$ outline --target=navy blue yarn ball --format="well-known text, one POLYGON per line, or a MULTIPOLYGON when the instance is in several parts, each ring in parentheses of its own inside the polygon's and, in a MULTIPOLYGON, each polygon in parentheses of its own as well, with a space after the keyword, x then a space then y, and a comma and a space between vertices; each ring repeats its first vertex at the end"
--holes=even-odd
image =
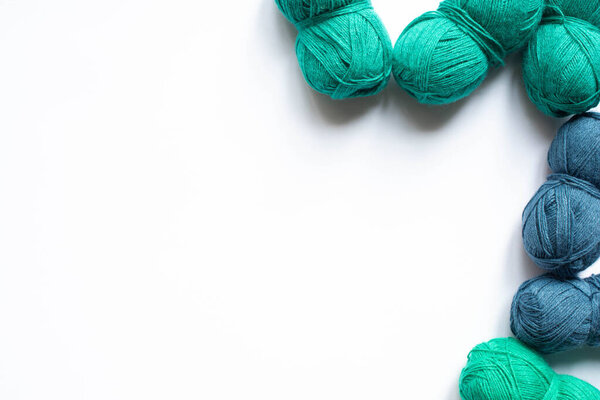
POLYGON ((600 276, 594 276, 584 280, 578 279, 562 279, 549 275, 545 275, 525 282, 520 288, 514 298, 511 313, 511 328, 516 337, 529 346, 545 354, 574 349, 585 346, 600 346, 600 276))
POLYGON ((571 276, 587 268, 600 257, 600 188, 600 137, 600 118, 598 114, 589 113, 574 118, 563 126, 552 144, 549 154, 549 163, 554 173, 535 195, 525 209, 523 216, 523 238, 525 249, 536 264, 556 275, 566 277, 571 276))

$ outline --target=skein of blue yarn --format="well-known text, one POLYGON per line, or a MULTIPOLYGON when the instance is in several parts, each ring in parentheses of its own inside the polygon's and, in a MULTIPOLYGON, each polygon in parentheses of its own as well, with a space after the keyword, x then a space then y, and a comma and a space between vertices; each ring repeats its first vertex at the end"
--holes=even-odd
POLYGON ((600 276, 593 276, 584 280, 578 279, 562 279, 545 275, 525 282, 519 289, 513 300, 511 314, 511 328, 516 337, 526 344, 543 353, 553 353, 577 348, 585 346, 600 346, 600 276))
POLYGON ((575 117, 561 127, 549 151, 548 162, 553 172, 526 207, 523 216, 523 238, 525 249, 529 255, 540 267, 560 276, 569 277, 587 268, 597 260, 600 254, 600 113, 587 113, 575 117))
POLYGON ((596 113, 587 113, 582 115, 574 117, 560 129, 556 139, 552 142, 548 156, 548 161, 551 169, 556 173, 566 174, 586 181, 600 188, 600 114, 596 113))

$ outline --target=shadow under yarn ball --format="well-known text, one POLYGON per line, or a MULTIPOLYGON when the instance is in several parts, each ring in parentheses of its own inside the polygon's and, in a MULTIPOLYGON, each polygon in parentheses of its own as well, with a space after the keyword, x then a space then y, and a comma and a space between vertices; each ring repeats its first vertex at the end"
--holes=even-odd
POLYGON ((600 191, 597 185, 600 184, 600 116, 594 113, 588 113, 574 118, 561 127, 550 148, 548 161, 554 173, 535 195, 525 209, 523 216, 523 239, 525 249, 529 255, 539 266, 559 276, 571 276, 587 268, 597 260, 600 255, 600 191))
POLYGON ((307 82, 312 88, 335 99, 369 96, 377 93, 385 87, 391 74, 391 61, 392 45, 388 34, 379 17, 372 8, 370 1, 362 0, 274 0, 280 10, 297 28, 299 32, 296 43, 296 51, 300 67, 307 82))
POLYGON ((584 112, 598 105, 600 101, 600 0, 550 0, 541 24, 524 54, 523 63, 523 77, 529 97, 541 111, 550 116, 561 117, 584 112))
POLYGON ((600 391, 588 383, 571 376, 556 374, 544 360, 536 353, 512 337, 492 340, 477 346, 469 354, 467 364, 461 374, 459 384, 460 396, 464 400, 600 400, 600 391))
POLYGON ((576 279, 560 279, 546 275, 525 282, 519 289, 513 300, 511 312, 511 328, 516 337, 528 345, 543 353, 553 353, 574 349, 585 346, 600 346, 600 276, 594 276, 584 280, 576 279))
POLYGON ((544 0, 445 0, 440 5, 437 11, 427 12, 413 21, 401 34, 395 46, 393 56, 393 73, 399 85, 420 102, 427 104, 444 104, 453 102, 467 96, 481 84, 491 66, 501 65, 507 54, 524 46, 533 33, 541 19, 544 0))

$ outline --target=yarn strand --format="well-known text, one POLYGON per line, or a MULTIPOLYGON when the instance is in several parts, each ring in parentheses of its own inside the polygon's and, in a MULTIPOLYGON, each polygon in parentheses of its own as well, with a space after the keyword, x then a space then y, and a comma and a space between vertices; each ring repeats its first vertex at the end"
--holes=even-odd
POLYGON ((440 3, 437 12, 453 22, 463 30, 463 32, 473 39, 480 47, 484 52, 493 66, 497 66, 504 65, 504 60, 507 52, 499 42, 467 13, 464 9, 447 2, 440 3))
POLYGON ((301 21, 296 22, 295 25, 298 30, 306 29, 315 26, 335 17, 346 15, 366 10, 373 8, 370 0, 362 0, 355 3, 351 3, 347 5, 337 9, 325 13, 319 14, 301 21))

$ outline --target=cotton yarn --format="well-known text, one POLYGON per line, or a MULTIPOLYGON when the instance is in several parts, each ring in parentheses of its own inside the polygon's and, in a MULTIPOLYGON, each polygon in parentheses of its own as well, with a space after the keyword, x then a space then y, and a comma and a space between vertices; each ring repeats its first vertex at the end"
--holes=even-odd
POLYGON ((571 376, 557 374, 550 367, 539 355, 512 337, 493 340, 475 347, 469 355, 467 364, 461 373, 459 385, 460 394, 463 400, 600 400, 600 391, 588 383, 571 376))
POLYGON ((380 19, 373 9, 369 0, 275 0, 276 4, 289 21, 295 24, 299 32, 296 42, 296 51, 300 67, 308 84, 317 91, 337 99, 367 96, 378 93, 387 85, 391 72, 391 61, 392 45, 388 34, 380 19))
POLYGON ((526 87, 530 98, 540 110, 551 116, 559 117, 586 112, 600 103, 600 0, 547 0, 548 4, 542 22, 524 54, 523 63, 523 74, 526 87))
POLYGON ((541 267, 557 275, 570 276, 585 269, 595 262, 600 254, 600 115, 593 112, 574 117, 561 128, 551 146, 548 157, 548 161, 553 173, 535 195, 525 209, 523 216, 523 239, 525 249, 531 258, 541 267))
POLYGON ((526 344, 543 353, 554 353, 573 349, 585 346, 600 346, 600 276, 593 276, 584 280, 578 279, 561 279, 546 275, 525 282, 519 289, 513 300, 511 315, 511 328, 516 337, 526 344))
POLYGON ((485 78, 490 67, 501 65, 507 54, 524 46, 534 32, 542 17, 543 0, 444 0, 436 11, 428 12, 415 19, 403 32, 398 39, 393 52, 393 73, 398 84, 421 103, 428 104, 441 104, 450 103, 467 96, 480 85, 485 78))

